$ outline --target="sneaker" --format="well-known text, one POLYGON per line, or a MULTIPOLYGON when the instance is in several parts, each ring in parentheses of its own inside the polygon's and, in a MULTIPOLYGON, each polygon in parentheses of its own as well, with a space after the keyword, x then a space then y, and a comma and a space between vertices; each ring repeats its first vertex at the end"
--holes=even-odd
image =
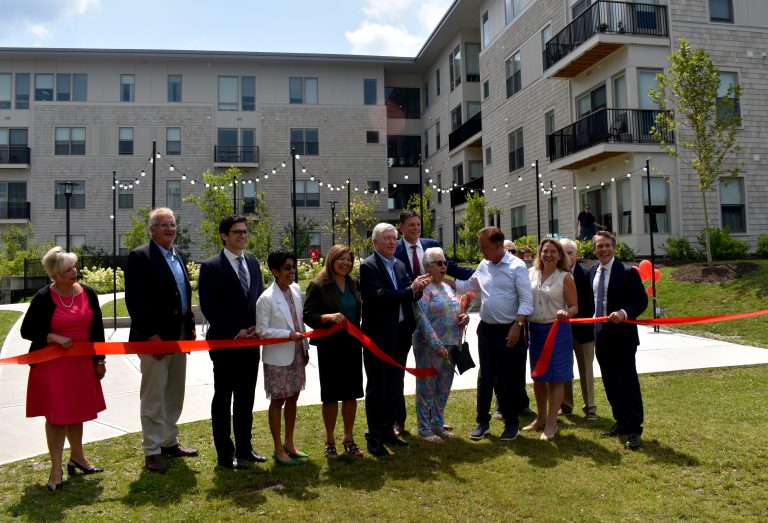
POLYGON ((417 436, 421 439, 431 443, 443 443, 443 439, 433 433, 429 433, 425 435, 420 434, 417 436))
POLYGON ((439 437, 446 440, 448 439, 452 439, 457 437, 455 434, 441 427, 442 428, 433 429, 432 433, 439 437))
POLYGON ((597 421, 598 419, 598 417, 596 413, 587 413, 585 418, 586 418, 587 421, 597 421))
POLYGON ((518 427, 514 425, 506 425, 505 428, 500 437, 500 441, 510 441, 515 440, 518 434, 518 427))
POLYGON ((477 441, 482 439, 487 436, 490 432, 490 428, 489 423, 478 423, 474 430, 471 432, 470 437, 473 440, 477 441))

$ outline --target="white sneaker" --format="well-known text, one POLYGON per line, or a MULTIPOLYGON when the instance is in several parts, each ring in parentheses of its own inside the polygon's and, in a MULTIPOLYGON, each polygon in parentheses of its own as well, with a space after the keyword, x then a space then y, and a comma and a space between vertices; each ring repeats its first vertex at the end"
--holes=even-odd
POLYGON ((419 438, 429 442, 432 443, 443 443, 443 439, 433 433, 430 433, 430 434, 423 436, 419 434, 419 438))
POLYGON ((442 427, 437 429, 433 429, 433 434, 443 439, 452 439, 457 437, 453 432, 446 430, 442 427))

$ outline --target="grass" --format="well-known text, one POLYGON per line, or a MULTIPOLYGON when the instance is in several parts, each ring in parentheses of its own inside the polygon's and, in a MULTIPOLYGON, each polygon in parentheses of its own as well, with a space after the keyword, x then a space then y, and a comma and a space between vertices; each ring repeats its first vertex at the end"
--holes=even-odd
MULTIPOLYGON (((741 278, 718 284, 696 283, 688 283, 673 280, 670 276, 677 268, 673 267, 661 267, 662 278, 657 283, 657 296, 660 305, 665 308, 666 315, 670 317, 707 315, 720 315, 765 310, 768 296, 768 260, 749 260, 759 265, 759 269, 748 274, 741 278)), ((736 343, 768 348, 768 320, 764 316, 753 318, 715 323, 675 327, 679 331, 732 342, 736 343)), ((652 317, 652 309, 650 305, 643 318, 652 317)))
MULTIPOLYGON (((296 443, 311 455, 310 461, 294 469, 276 468, 271 462, 248 471, 214 470, 215 456, 207 420, 182 426, 183 443, 201 448, 198 458, 176 459, 165 477, 144 472, 137 433, 86 446, 91 461, 107 468, 104 474, 68 479, 62 492, 48 493, 44 486, 49 466, 46 455, 0 467, 0 519, 87 521, 107 520, 122 521, 369 521, 396 518, 403 521, 461 521, 480 519, 495 521, 754 521, 768 519, 765 485, 768 480, 768 451, 764 439, 768 421, 764 392, 768 387, 768 365, 640 376, 647 410, 643 450, 636 452, 624 450, 619 439, 598 437, 611 424, 602 385, 596 382, 599 422, 587 423, 580 415, 561 420, 559 435, 552 443, 538 441, 538 434, 524 433, 515 442, 499 443, 500 422, 492 422, 492 437, 477 443, 466 438, 474 419, 474 391, 456 391, 450 398, 447 415, 462 437, 439 447, 410 437, 411 445, 380 461, 367 456, 361 460, 343 458, 331 463, 322 458, 323 430, 319 406, 299 408, 296 443)), ((265 453, 270 447, 265 412, 254 416, 254 446, 265 453)), ((361 407, 355 437, 363 441, 364 411, 361 407)), ((411 410, 408 424, 415 423, 411 410)))
POLYGON ((22 313, 18 311, 6 310, 0 310, 0 349, 2 346, 6 338, 7 334, 12 327, 16 322, 22 314, 22 313))

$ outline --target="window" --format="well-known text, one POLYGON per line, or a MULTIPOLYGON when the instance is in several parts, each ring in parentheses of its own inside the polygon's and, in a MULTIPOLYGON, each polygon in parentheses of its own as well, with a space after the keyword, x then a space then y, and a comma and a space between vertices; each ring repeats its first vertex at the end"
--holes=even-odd
POLYGON ((490 94, 490 87, 489 80, 487 80, 483 82, 483 99, 489 98, 490 94))
POLYGON ((581 14, 590 6, 591 0, 580 0, 572 6, 572 19, 576 18, 581 14))
POLYGON ((182 102, 182 76, 177 74, 172 75, 168 75, 167 80, 167 102, 182 102))
POLYGON ((12 85, 12 73, 0 73, 0 109, 11 109, 12 91, 11 87, 12 85))
POLYGON ((549 211, 548 215, 549 231, 550 234, 555 235, 559 234, 559 224, 558 197, 550 197, 549 200, 549 211))
POLYGON ((436 150, 439 150, 441 147, 441 140, 440 123, 438 120, 435 124, 435 132, 436 150))
POLYGON ((428 131, 425 131, 424 136, 424 154, 423 158, 425 159, 429 157, 429 135, 428 131))
POLYGON ((235 128, 217 128, 217 161, 234 162, 239 158, 238 151, 238 130, 235 128))
POLYGON ((30 77, 29 73, 16 73, 16 80, 15 107, 17 109, 29 109, 30 93, 30 77))
POLYGON ((133 128, 129 127, 120 127, 119 130, 119 140, 118 153, 121 155, 133 155, 133 143, 134 137, 133 128))
POLYGON ((391 135, 387 137, 387 151, 388 163, 390 167, 415 167, 418 163, 419 155, 421 147, 421 136, 391 135))
POLYGON ((480 102, 468 101, 467 104, 467 120, 471 119, 474 116, 481 112, 481 106, 480 102))
POLYGON ((730 87, 737 85, 737 74, 734 72, 726 72, 720 71, 720 85, 718 89, 717 98, 720 114, 722 119, 740 118, 740 107, 739 98, 732 93, 730 97, 728 92, 730 87))
POLYGON ((449 69, 450 87, 452 91, 461 84, 461 78, 462 74, 461 65, 461 44, 452 51, 449 61, 449 69))
POLYGON ((720 180, 719 185, 721 212, 721 227, 732 233, 746 233, 746 214, 744 192, 743 178, 728 178, 720 180))
POLYGON ((380 190, 380 182, 376 180, 372 181, 373 180, 368 180, 366 186, 366 191, 369 193, 378 193, 380 190))
POLYGON ((521 0, 505 0, 505 21, 507 25, 516 17, 520 14, 521 8, 521 0))
POLYGON ((462 117, 461 104, 451 111, 451 131, 455 131, 459 127, 462 125, 462 117))
POLYGON ((55 155, 85 155, 85 127, 57 127, 55 130, 55 155))
POLYGON ((54 74, 35 74, 35 101, 53 101, 54 98, 53 94, 54 74))
POLYGON ((71 74, 67 73, 60 73, 56 75, 56 101, 71 101, 71 74))
POLYGON ((482 29, 482 38, 483 48, 488 47, 490 40, 490 28, 489 21, 488 12, 484 12, 482 16, 481 31, 482 29))
POLYGON ((364 105, 377 105, 377 79, 364 79, 364 105))
POLYGON ((295 207, 319 207, 320 203, 319 182, 317 181, 308 181, 296 181, 295 202, 295 207))
POLYGON ((441 93, 440 72, 439 68, 437 69, 435 75, 436 73, 436 96, 439 96, 441 93))
POLYGON ((256 133, 254 128, 245 128, 241 130, 241 155, 240 157, 242 162, 249 162, 253 163, 258 161, 258 149, 255 143, 255 137, 256 133))
POLYGON ((469 180, 471 181, 483 177, 483 166, 482 161, 469 160, 469 180))
POLYGON ((549 110, 545 115, 545 137, 546 153, 548 157, 550 154, 550 139, 548 138, 555 130, 555 114, 554 110, 549 110))
POLYGON ((631 193, 631 189, 630 180, 624 179, 616 183, 617 195, 617 207, 619 222, 618 234, 632 234, 632 228, 631 193))
POLYGON ((649 203, 647 183, 647 179, 642 185, 643 189, 643 196, 645 228, 645 232, 664 233, 670 233, 668 208, 669 194, 667 181, 663 178, 657 177, 651 177, 650 181, 651 189, 651 198, 649 203))
POLYGON ((491 146, 489 146, 485 148, 485 165, 491 165, 492 163, 492 150, 491 146))
POLYGON ((310 257, 309 253, 315 250, 319 252, 321 251, 321 232, 317 231, 311 231, 307 233, 309 242, 307 251, 305 254, 306 257, 310 257))
POLYGON ((240 80, 241 82, 241 111, 255 111, 255 76, 242 76, 240 80))
POLYGON ((0 182, 0 219, 24 219, 29 218, 27 199, 27 186, 26 182, 0 182))
POLYGON ((709 5, 710 21, 717 22, 734 23, 732 0, 709 0, 709 5))
POLYGON ((238 78, 235 76, 219 76, 218 81, 218 111, 238 111, 238 78))
POLYGON ((622 73, 613 78, 613 99, 614 101, 613 108, 628 108, 626 81, 625 73, 622 73))
POLYGON ((387 110, 387 118, 396 119, 418 119, 421 117, 420 112, 420 94, 418 88, 389 87, 385 87, 385 102, 387 110))
POLYGON ((318 104, 318 78, 313 78, 291 77, 289 80, 289 102, 292 104, 318 104))
POLYGON ((135 101, 135 75, 131 74, 120 74, 120 102, 131 102, 135 101))
POLYGON ((181 155, 181 127, 170 127, 166 129, 166 147, 165 151, 166 155, 181 155))
POLYGON ((4 128, 0 127, 0 164, 29 164, 28 141, 28 128, 4 128))
POLYGON ((319 130, 315 128, 309 128, 305 129, 301 128, 292 128, 290 131, 290 135, 291 147, 295 148, 295 153, 301 155, 319 155, 319 130))
POLYGON ((464 185, 464 179, 463 164, 459 164, 452 167, 453 181, 454 185, 460 186, 464 185))
POLYGON ((541 38, 542 50, 545 51, 547 42, 549 42, 552 38, 552 32, 551 25, 547 24, 541 31, 541 38))
MULTIPOLYGON (((70 244, 70 249, 82 247, 86 244, 86 234, 69 234, 70 244)), ((54 237, 54 244, 61 246, 66 246, 66 234, 55 234, 54 237)))
MULTIPOLYGON (((85 209, 86 200, 85 181, 74 181, 70 181, 73 185, 72 190, 72 194, 70 198, 70 209, 85 209)), ((55 194, 54 209, 66 209, 66 198, 64 181, 55 181, 55 194)))
POLYGON ((442 173, 438 172, 436 179, 437 179, 437 202, 438 204, 442 203, 442 190, 443 192, 442 185, 442 173))
POLYGON ((511 219, 510 238, 516 239, 527 235, 526 212, 526 206, 525 205, 512 208, 510 213, 511 219))
POLYGON ((509 161, 509 171, 511 172, 524 167, 524 154, 523 133, 523 129, 519 128, 508 135, 509 161))
POLYGON ((506 72, 506 83, 507 99, 521 90, 522 83, 521 80, 521 61, 520 52, 518 51, 509 59, 505 62, 506 72))
POLYGON ((79 102, 83 102, 87 100, 87 74, 72 74, 72 101, 79 102))
POLYGON ((425 109, 429 107, 429 83, 425 81, 423 90, 424 96, 424 105, 425 109))
POLYGON ((128 183, 124 184, 120 183, 118 186, 118 208, 123 209, 132 209, 134 200, 134 193, 133 184, 128 183))
POLYGON ((376 144, 380 143, 379 135, 379 131, 372 131, 368 130, 370 131, 366 131, 366 143, 371 144, 376 144))
POLYGON ((181 208, 182 201, 181 190, 181 180, 166 180, 166 207, 173 209, 177 209, 181 208))
POLYGON ((604 84, 602 84, 589 92, 577 98, 576 103, 578 118, 581 118, 593 112, 607 107, 606 88, 604 84))
POLYGON ((118 234, 118 256, 128 256, 130 252, 126 244, 126 238, 127 234, 118 234))

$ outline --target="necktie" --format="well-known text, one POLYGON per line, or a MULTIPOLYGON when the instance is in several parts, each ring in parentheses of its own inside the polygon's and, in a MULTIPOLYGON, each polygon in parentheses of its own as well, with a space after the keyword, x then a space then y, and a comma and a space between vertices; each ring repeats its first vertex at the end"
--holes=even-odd
MULTIPOLYGON (((600 317, 605 315, 604 301, 605 295, 605 278, 606 272, 605 267, 601 266, 597 292, 595 312, 595 317, 600 317)), ((602 327, 602 323, 595 323, 595 335, 600 331, 602 327)))
POLYGON ((418 256, 417 251, 417 245, 416 247, 415 245, 411 247, 413 251, 412 258, 413 271, 414 277, 419 275, 421 274, 421 270, 418 256))
POLYGON ((249 294, 249 287, 248 283, 246 270, 243 257, 239 256, 235 258, 238 262, 238 275, 241 285, 246 296, 250 295, 249 294))

